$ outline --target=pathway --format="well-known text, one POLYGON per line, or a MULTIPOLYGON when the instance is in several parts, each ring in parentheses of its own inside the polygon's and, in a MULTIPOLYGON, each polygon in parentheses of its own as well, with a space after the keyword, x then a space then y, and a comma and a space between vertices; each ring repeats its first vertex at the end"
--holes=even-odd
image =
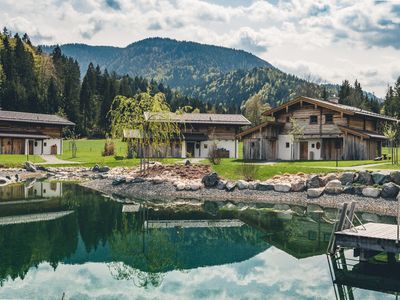
POLYGON ((81 162, 72 161, 68 161, 57 158, 55 155, 40 155, 40 157, 46 162, 36 163, 38 165, 46 165, 55 164, 59 165, 68 164, 80 164, 81 162))

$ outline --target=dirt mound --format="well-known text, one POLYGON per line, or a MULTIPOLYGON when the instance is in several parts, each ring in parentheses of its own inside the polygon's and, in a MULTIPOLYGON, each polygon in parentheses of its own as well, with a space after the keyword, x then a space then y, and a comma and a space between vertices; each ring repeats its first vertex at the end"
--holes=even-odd
POLYGON ((178 164, 172 165, 165 165, 157 164, 150 167, 147 177, 161 176, 165 176, 178 177, 185 179, 201 179, 207 174, 211 173, 211 167, 208 165, 176 165, 178 164))

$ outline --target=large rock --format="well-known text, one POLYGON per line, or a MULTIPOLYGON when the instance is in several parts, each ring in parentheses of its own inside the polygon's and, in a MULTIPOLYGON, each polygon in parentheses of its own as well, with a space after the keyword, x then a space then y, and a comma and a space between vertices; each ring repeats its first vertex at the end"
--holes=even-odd
POLYGON ((333 180, 336 180, 337 178, 337 174, 335 173, 330 173, 326 175, 322 177, 321 176, 322 185, 324 185, 324 186, 329 182, 333 180))
POLYGON ((363 195, 362 193, 363 189, 367 186, 363 185, 356 185, 358 186, 354 186, 354 194, 357 195, 361 195, 359 196, 363 195))
POLYGON ((291 189, 291 185, 292 184, 288 183, 280 182, 282 183, 278 183, 274 184, 274 190, 278 192, 289 192, 291 189))
POLYGON ((362 195, 367 197, 378 198, 380 194, 381 191, 377 188, 371 187, 365 187, 362 191, 362 195))
POLYGON ((199 183, 192 183, 190 186, 190 188, 192 191, 196 191, 201 189, 202 185, 199 183))
POLYGON ((321 187, 317 188, 309 188, 307 191, 307 196, 311 198, 315 198, 320 197, 323 193, 325 188, 324 187, 321 187))
POLYGON ((219 177, 217 173, 214 172, 207 175, 206 175, 202 178, 202 182, 206 188, 216 187, 219 181, 219 177))
POLYGON ((99 167, 98 172, 103 173, 110 171, 110 168, 107 166, 101 166, 103 167, 99 167))
POLYGON ((390 181, 390 176, 377 172, 373 172, 371 175, 374 184, 376 184, 381 185, 390 181))
POLYGON ((360 172, 359 172, 357 180, 358 183, 367 185, 371 185, 373 182, 371 174, 367 171, 362 171, 360 172))
POLYGON ((256 181, 252 181, 248 183, 248 189, 253 190, 257 190, 257 188, 259 184, 260 183, 256 181))
POLYGON ((312 175, 307 181, 307 187, 308 189, 313 188, 318 188, 322 186, 323 184, 322 180, 321 180, 320 176, 316 175, 312 175))
POLYGON ((262 182, 257 185, 256 189, 260 191, 265 191, 274 190, 274 185, 267 183, 262 183, 262 182))
POLYGON ((341 180, 342 185, 349 185, 353 183, 355 176, 356 175, 352 172, 343 172, 339 177, 340 182, 341 180))
POLYGON ((400 188, 399 186, 392 182, 388 183, 383 184, 383 187, 381 192, 381 196, 384 198, 396 198, 397 194, 398 195, 400 188))
POLYGON ((400 185, 400 172, 398 171, 394 171, 390 173, 391 182, 392 180, 395 184, 400 185))
MULTIPOLYGON (((349 194, 354 195, 355 193, 355 189, 354 187, 350 185, 347 185, 343 187, 343 193, 345 194, 349 194)), ((360 193, 361 195, 362 190, 360 193)))
POLYGON ((8 184, 9 183, 9 179, 8 179, 4 177, 0 177, 0 186, 3 186, 8 184))
POLYGON ((343 192, 343 188, 340 180, 335 179, 328 182, 325 187, 325 193, 330 194, 339 194, 343 192))
POLYGON ((112 185, 115 186, 125 183, 126 183, 126 178, 124 177, 117 177, 119 178, 115 178, 112 182, 112 185))
POLYGON ((225 189, 229 192, 233 191, 234 190, 236 186, 236 182, 227 182, 225 186, 225 189))
POLYGON ((304 181, 300 180, 299 181, 293 182, 291 184, 291 190, 294 192, 300 192, 305 190, 306 188, 306 183, 304 181))
POLYGON ((237 183, 237 188, 240 190, 248 189, 249 187, 249 183, 247 181, 243 180, 238 180, 237 183))
POLYGON ((182 191, 185 190, 185 184, 180 182, 180 184, 179 182, 176 186, 176 190, 178 191, 182 191))
POLYGON ((226 186, 226 184, 227 182, 223 180, 219 180, 217 184, 217 189, 220 190, 224 190, 226 186))
POLYGON ((24 167, 27 171, 32 172, 36 172, 37 170, 36 166, 31 162, 27 161, 26 161, 24 165, 24 167))

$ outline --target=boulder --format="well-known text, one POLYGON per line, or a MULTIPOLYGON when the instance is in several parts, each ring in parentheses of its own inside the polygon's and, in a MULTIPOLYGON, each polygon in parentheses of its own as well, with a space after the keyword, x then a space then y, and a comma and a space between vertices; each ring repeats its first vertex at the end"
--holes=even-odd
POLYGON ((185 162, 185 166, 188 166, 192 165, 190 161, 191 160, 186 160, 185 162))
POLYGON ((321 187, 317 188, 309 188, 307 191, 307 196, 311 198, 315 198, 320 197, 323 193, 325 188, 324 187, 321 187))
POLYGON ((230 192, 234 190, 236 186, 236 182, 230 182, 230 181, 226 183, 225 188, 228 192, 230 192))
POLYGON ((398 171, 394 171, 390 173, 390 177, 391 181, 398 185, 400 185, 400 172, 398 171))
POLYGON ((384 198, 392 198, 394 199, 398 195, 400 188, 398 185, 392 182, 388 182, 390 183, 385 183, 382 188, 381 195, 384 198))
POLYGON ((363 189, 367 186, 363 185, 359 185, 357 186, 353 186, 354 188, 354 194, 356 195, 360 195, 361 197, 363 189))
POLYGON ((248 183, 248 189, 253 190, 257 190, 257 186, 258 188, 259 183, 255 181, 252 181, 248 183))
POLYGON ((200 190, 202 186, 200 183, 193 183, 191 184, 190 185, 190 190, 195 191, 200 190))
POLYGON ((112 182, 112 185, 115 186, 125 183, 126 183, 126 178, 124 177, 117 177, 119 178, 115 178, 112 182))
POLYGON ((339 179, 341 181, 342 185, 349 185, 353 183, 355 176, 356 175, 352 172, 342 172, 344 173, 340 174, 339 179))
POLYGON ((99 172, 100 167, 97 163, 92 169, 92 172, 99 172))
POLYGON ((325 187, 325 193, 330 194, 339 194, 343 192, 343 188, 340 180, 335 179, 328 182, 325 187))
POLYGON ((294 192, 300 192, 305 190, 306 188, 306 183, 304 181, 300 180, 299 181, 293 182, 291 184, 291 190, 294 192))
POLYGON ((267 183, 259 183, 256 188, 256 190, 263 191, 275 190, 274 189, 274 185, 267 183))
POLYGON ((365 187, 362 191, 362 195, 368 197, 376 198, 379 197, 381 191, 377 188, 371 187, 365 187))
POLYGON ((131 183, 140 183, 145 182, 145 179, 142 177, 137 177, 133 178, 130 182, 131 183))
POLYGON ((103 173, 110 171, 110 168, 107 166, 103 166, 98 168, 98 172, 103 173))
POLYGON ((31 162, 27 161, 26 161, 24 165, 24 167, 27 171, 32 172, 36 172, 37 170, 36 166, 31 162))
POLYGON ((336 180, 337 178, 337 174, 333 173, 330 173, 328 174, 323 177, 321 177, 322 185, 326 185, 329 182, 333 180, 336 180))
POLYGON ((216 187, 219 181, 219 177, 217 173, 214 172, 207 175, 206 175, 202 178, 202 182, 206 188, 216 187))
POLYGON ((179 191, 183 191, 185 188, 185 184, 180 182, 180 184, 179 182, 176 186, 176 190, 179 191))
POLYGON ((8 179, 4 177, 0 177, 0 186, 6 185, 10 182, 9 181, 8 179))
POLYGON ((323 184, 323 183, 319 175, 312 175, 307 181, 307 188, 318 188, 322 186, 323 184))
POLYGON ((347 185, 343 187, 343 193, 345 194, 349 194, 354 195, 355 193, 355 189, 354 187, 350 185, 347 185))
POLYGON ((373 183, 372 177, 370 173, 367 171, 360 171, 358 174, 357 182, 361 184, 370 185, 373 183))
POLYGON ((373 172, 371 175, 374 184, 376 184, 381 185, 390 181, 390 177, 391 176, 387 175, 377 172, 373 172))
POLYGON ((227 182, 223 180, 219 180, 217 184, 217 189, 222 190, 224 190, 226 186, 226 184, 227 182))
POLYGON ((280 182, 282 183, 278 183, 274 184, 274 190, 278 192, 289 192, 291 189, 291 185, 292 184, 288 183, 280 182))
POLYGON ((237 188, 240 190, 248 189, 249 187, 249 183, 247 181, 243 180, 238 180, 237 183, 237 188))
POLYGON ((164 182, 164 181, 161 177, 155 176, 157 177, 155 177, 150 181, 154 184, 160 184, 164 182))

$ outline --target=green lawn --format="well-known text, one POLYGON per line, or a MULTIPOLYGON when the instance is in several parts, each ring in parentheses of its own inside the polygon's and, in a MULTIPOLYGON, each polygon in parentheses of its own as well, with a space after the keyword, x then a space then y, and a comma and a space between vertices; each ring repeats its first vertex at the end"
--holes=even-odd
MULTIPOLYGON (((25 155, 13 155, 4 154, 0 155, 0 166, 11 167, 21 167, 22 164, 27 160, 27 156, 25 155)), ((44 162, 44 161, 40 156, 34 155, 29 155, 28 160, 34 163, 44 162)))
MULTIPOLYGON (((76 162, 80 162, 80 164, 72 164, 69 166, 92 166, 96 164, 102 165, 106 165, 110 167, 125 166, 135 166, 139 164, 139 159, 136 158, 132 159, 115 160, 114 156, 102 156, 102 152, 106 141, 105 139, 98 139, 94 140, 86 139, 81 139, 76 141, 77 149, 76 157, 72 158, 71 141, 69 140, 63 140, 63 154, 56 157, 67 161, 76 162)), ((115 148, 115 155, 125 157, 126 155, 127 146, 126 142, 122 142, 121 140, 114 140, 115 148)), ((164 163, 174 163, 178 161, 182 161, 181 157, 177 159, 171 158, 164 159, 156 159, 164 163)))
MULTIPOLYGON (((281 162, 278 164, 283 164, 300 166, 311 167, 336 167, 336 161, 289 161, 285 162, 281 162)), ((347 160, 343 161, 339 160, 338 162, 338 166, 341 167, 350 167, 364 165, 379 163, 380 163, 380 161, 368 160, 347 160)))
MULTIPOLYGON (((263 180, 270 178, 276 175, 281 175, 287 173, 291 174, 295 174, 300 172, 305 173, 321 173, 336 172, 338 169, 330 168, 324 168, 316 166, 311 165, 307 166, 306 162, 302 162, 298 164, 290 162, 280 162, 270 165, 256 165, 257 171, 256 175, 254 179, 263 180)), ((222 159, 220 164, 212 166, 213 171, 217 172, 220 176, 226 179, 230 179, 235 180, 244 178, 242 170, 243 163, 241 160, 229 159, 222 159)))

